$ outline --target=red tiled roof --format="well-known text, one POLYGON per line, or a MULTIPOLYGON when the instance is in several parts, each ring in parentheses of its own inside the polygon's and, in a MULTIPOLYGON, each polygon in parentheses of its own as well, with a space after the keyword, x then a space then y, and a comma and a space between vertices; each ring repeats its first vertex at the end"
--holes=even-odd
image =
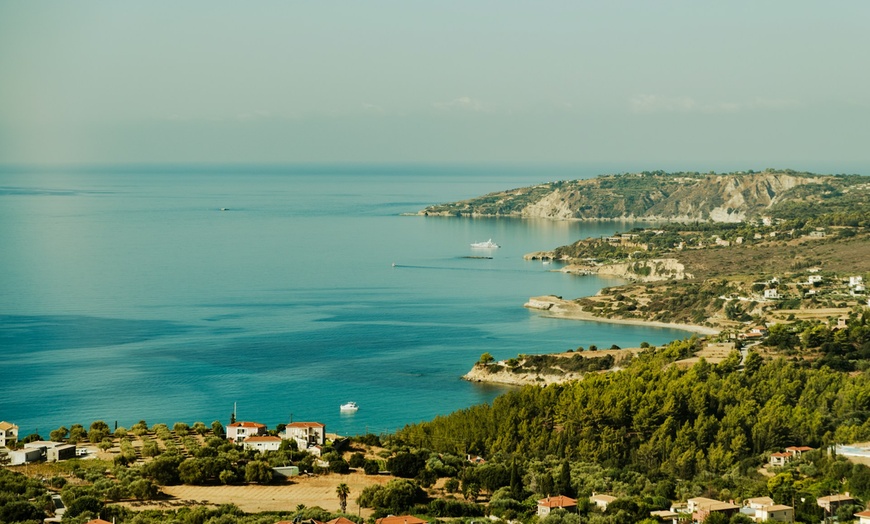
POLYGON ((235 427, 256 428, 266 428, 265 424, 262 424, 254 422, 235 422, 228 425, 228 427, 235 427))
POLYGON ((537 501, 538 505, 551 508, 558 508, 576 506, 577 502, 576 500, 566 496, 557 496, 553 497, 549 497, 537 501))
POLYGON ((401 516, 390 516, 386 517, 376 520, 376 524, 427 524, 427 521, 418 518, 411 515, 403 515, 401 516))
POLYGON ((322 428, 326 426, 321 423, 315 422, 295 422, 287 425, 286 427, 303 428, 322 428))
POLYGON ((337 518, 329 521, 325 524, 356 524, 356 523, 344 517, 339 517, 337 518))

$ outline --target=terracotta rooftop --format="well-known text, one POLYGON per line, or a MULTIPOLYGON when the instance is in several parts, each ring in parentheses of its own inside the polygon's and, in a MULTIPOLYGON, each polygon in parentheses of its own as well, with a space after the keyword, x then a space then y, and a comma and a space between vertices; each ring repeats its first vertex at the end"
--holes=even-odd
POLYGON ((537 500, 537 505, 552 508, 558 508, 576 506, 577 504, 577 500, 566 496, 561 496, 549 497, 543 499, 537 500))
POLYGON ((403 515, 401 516, 390 516, 386 517, 376 520, 376 524, 428 524, 427 521, 418 518, 411 515, 403 515))
POLYGON ((295 422, 287 425, 286 427, 301 428, 322 428, 326 426, 321 423, 315 422, 295 422))
POLYGON ((254 422, 244 422, 238 421, 240 422, 235 422, 228 425, 228 427, 234 427, 257 428, 261 428, 259 427, 266 428, 265 424, 258 423, 254 422))
POLYGON ((283 440, 279 437, 275 436, 250 436, 244 439, 245 442, 279 442, 283 440))

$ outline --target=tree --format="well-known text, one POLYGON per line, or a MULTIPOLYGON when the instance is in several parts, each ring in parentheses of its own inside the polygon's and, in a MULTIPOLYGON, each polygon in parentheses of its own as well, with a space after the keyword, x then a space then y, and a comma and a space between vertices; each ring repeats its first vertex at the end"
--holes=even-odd
POLYGON ((480 357, 479 362, 481 364, 485 366, 486 366, 491 363, 495 360, 493 356, 488 352, 484 352, 480 357))
POLYGON ((82 425, 78 424, 73 424, 69 430, 69 434, 68 443, 79 443, 87 438, 87 432, 82 425))
POLYGON ((211 427, 212 431, 215 436, 219 437, 223 436, 224 432, 224 429, 222 425, 219 421, 216 420, 212 422, 211 427))
POLYGON ((556 493, 560 495, 564 495, 570 497, 574 497, 574 491, 571 480, 570 465, 566 459, 562 464, 560 471, 559 477, 555 485, 556 493))
POLYGON ((69 429, 64 426, 60 426, 58 429, 51 431, 49 435, 51 440, 55 442, 62 442, 69 432, 69 429))
POLYGON ((71 504, 69 504, 63 517, 74 517, 86 512, 88 512, 95 516, 98 516, 103 507, 103 503, 95 497, 90 495, 84 495, 74 499, 71 504))
POLYGON ((273 479, 273 471, 271 466, 268 462, 262 461, 252 461, 247 464, 245 468, 245 480, 248 482, 255 482, 261 484, 265 484, 271 482, 273 479))
POLYGON ((350 490, 346 483, 341 483, 336 487, 336 492, 339 498, 341 511, 342 513, 346 513, 347 500, 350 490))

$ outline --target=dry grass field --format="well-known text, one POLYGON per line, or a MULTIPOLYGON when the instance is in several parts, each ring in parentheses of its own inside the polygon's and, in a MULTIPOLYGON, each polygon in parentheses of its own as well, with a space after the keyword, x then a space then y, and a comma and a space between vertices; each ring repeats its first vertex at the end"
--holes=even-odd
POLYGON ((169 509, 176 507, 200 505, 217 506, 224 504, 234 504, 244 511, 250 513, 269 511, 293 511, 300 504, 310 507, 317 506, 332 512, 339 512, 339 502, 335 488, 341 483, 347 484, 350 489, 347 507, 348 513, 357 514, 367 518, 371 513, 371 509, 357 507, 356 499, 365 487, 376 484, 384 485, 394 477, 354 472, 346 475, 331 474, 325 475, 296 477, 286 482, 272 485, 200 486, 179 485, 162 487, 162 491, 170 498, 160 501, 126 502, 122 504, 138 510, 147 509, 169 509))

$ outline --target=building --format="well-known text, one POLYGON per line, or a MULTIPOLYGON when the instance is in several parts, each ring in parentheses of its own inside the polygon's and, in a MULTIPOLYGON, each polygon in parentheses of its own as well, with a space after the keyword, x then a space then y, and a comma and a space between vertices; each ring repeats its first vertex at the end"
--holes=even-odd
POLYGON ((780 522, 793 523, 795 518, 794 513, 794 508, 786 505, 769 505, 756 510, 753 519, 757 522, 767 522, 771 521, 780 522))
POLYGON ((785 451, 791 455, 796 458, 801 458, 802 454, 806 452, 813 451, 814 448, 806 446, 791 446, 786 448, 785 447, 785 451))
POLYGON ((19 429, 17 425, 4 421, 0 421, 0 447, 13 448, 18 440, 18 431, 19 429))
POLYGON ((266 432, 266 425, 254 422, 233 422, 226 427, 226 439, 238 443, 242 443, 246 437, 257 435, 264 435, 266 432))
POLYGON ((402 515, 400 516, 390 516, 379 519, 376 520, 376 524, 428 524, 427 521, 418 518, 411 515, 402 515))
POLYGON ((829 514, 834 513, 841 505, 854 503, 855 499, 851 497, 849 492, 845 493, 822 497, 817 498, 817 505, 825 510, 829 514))
POLYGON ((70 459, 77 457, 77 449, 75 444, 66 444, 61 442, 47 441, 33 441, 24 445, 24 448, 36 449, 40 449, 42 454, 42 459, 51 462, 70 459))
POLYGON ((779 299, 780 297, 779 293, 778 293, 777 289, 774 288, 764 289, 764 298, 767 299, 779 299))
POLYGON ((719 513, 723 514, 730 519, 730 517, 738 512, 740 508, 734 504, 713 499, 700 497, 687 500, 689 510, 692 514, 693 522, 703 523, 711 513, 719 513))
POLYGON ((75 444, 66 444, 61 442, 45 441, 33 441, 25 444, 21 449, 10 451, 9 456, 11 465, 18 465, 40 461, 56 462, 77 457, 76 448, 75 444))
POLYGON ((767 506, 773 505, 775 503, 773 499, 769 497, 758 497, 754 498, 750 498, 743 501, 745 507, 757 510, 767 506))
POLYGON ((245 438, 243 442, 245 449, 253 449, 260 452, 271 451, 276 451, 280 449, 280 446, 283 441, 282 437, 265 435, 256 435, 245 438))
POLYGON ((317 446, 322 446, 326 444, 325 433, 325 425, 317 422, 295 422, 287 425, 285 431, 285 439, 296 441, 299 449, 304 450, 317 446))
POLYGON ((791 454, 784 452, 778 452, 770 454, 769 464, 774 467, 782 467, 791 460, 792 456, 791 454))
POLYGON ((602 494, 594 494, 589 498, 590 502, 594 504, 603 511, 606 511, 608 505, 616 499, 616 497, 610 495, 602 494))
POLYGON ((10 460, 9 464, 13 466, 40 461, 43 457, 43 451, 39 448, 24 448, 16 450, 12 450, 8 454, 10 460))
POLYGON ((866 510, 861 512, 854 514, 855 517, 858 517, 858 524, 870 524, 870 510, 866 510))
POLYGON ((547 516, 552 510, 561 509, 571 512, 577 512, 577 503, 576 499, 559 495, 561 496, 548 497, 537 501, 537 515, 542 516, 547 516))

